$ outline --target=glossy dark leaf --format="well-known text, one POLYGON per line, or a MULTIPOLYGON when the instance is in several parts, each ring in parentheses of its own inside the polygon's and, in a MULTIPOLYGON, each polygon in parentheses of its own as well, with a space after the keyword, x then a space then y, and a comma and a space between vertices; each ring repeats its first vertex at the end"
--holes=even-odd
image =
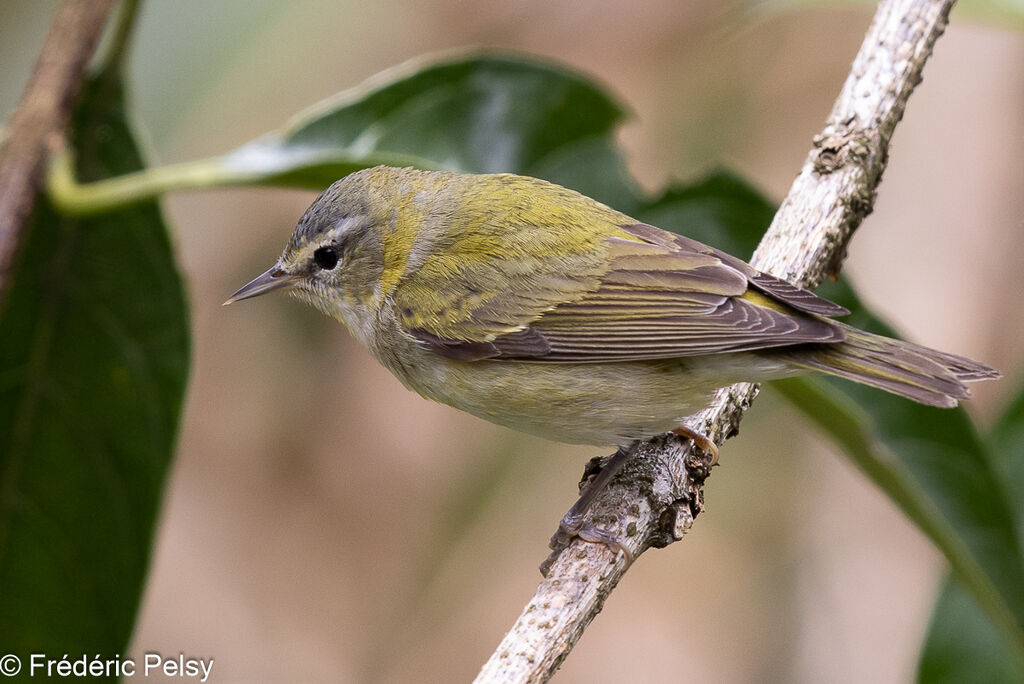
MULTIPOLYGON (((978 436, 964 409, 939 409, 920 405, 855 383, 823 378, 799 378, 775 383, 777 388, 844 449, 853 462, 895 501, 947 556, 958 579, 967 587, 1012 648, 1024 653, 1024 572, 1013 498, 1004 471, 978 436)), ((823 286, 818 292, 852 310, 849 323, 888 336, 894 332, 868 313, 844 283, 823 286)))
POLYGON ((1024 680, 1024 664, 1008 645, 1004 637, 959 581, 949 577, 945 582, 933 615, 928 637, 919 661, 918 680, 921 684, 1017 684, 1024 680))
POLYGON ((525 56, 470 55, 438 63, 421 59, 380 75, 370 82, 318 104, 296 117, 284 131, 268 134, 219 157, 156 168, 99 183, 81 184, 59 163, 49 189, 63 212, 88 216, 159 195, 170 190, 244 184, 276 184, 320 190, 353 171, 380 164, 469 172, 512 172, 544 178, 578 190, 628 213, 640 206, 639 192, 627 173, 613 133, 623 117, 623 110, 601 88, 570 70, 525 56))
POLYGON ((564 69, 532 59, 484 55, 465 57, 434 64, 414 63, 374 79, 374 83, 348 91, 299 115, 284 132, 262 137, 219 159, 222 174, 247 178, 249 182, 280 183, 322 188, 353 170, 378 163, 407 164, 469 172, 536 172, 541 169, 559 168, 568 150, 576 150, 569 158, 615 155, 614 149, 606 143, 623 113, 619 106, 585 79, 564 69))
MULTIPOLYGON (((920 661, 918 677, 920 682, 930 684, 957 684, 961 682, 995 684, 1024 681, 1024 658, 1013 650, 975 600, 956 579, 950 578, 945 583, 933 614, 928 636, 920 661)), ((997 423, 989 439, 994 462, 1001 473, 1016 505, 1014 513, 1018 538, 1024 528, 1024 443, 1024 387, 1015 400, 997 423)))
POLYGON ((1006 484, 1016 505, 1014 512, 1016 517, 1018 537, 1022 548, 1024 548, 1024 386, 1022 386, 1015 399, 1004 412, 994 427, 989 439, 996 464, 1004 475, 1006 484))
POLYGON ((680 233, 716 247, 741 258, 748 260, 775 214, 775 207, 754 188, 730 172, 720 171, 690 185, 670 187, 656 199, 645 203, 636 216, 653 225, 680 233))
MULTIPOLYGON (((0 633, 1 650, 23 656, 43 652, 52 657, 123 653, 130 637, 148 565, 154 526, 172 453, 187 373, 189 340, 186 307, 168 236, 158 206, 149 203, 90 219, 66 219, 41 202, 35 214, 0 322, 0 633)), ((143 165, 125 118, 120 79, 111 73, 87 84, 72 123, 80 176, 89 180, 132 171, 143 165)))

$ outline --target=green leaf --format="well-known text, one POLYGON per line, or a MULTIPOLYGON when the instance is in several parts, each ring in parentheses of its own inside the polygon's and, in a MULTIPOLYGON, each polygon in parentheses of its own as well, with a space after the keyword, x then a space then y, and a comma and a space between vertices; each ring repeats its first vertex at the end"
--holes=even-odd
POLYGON ((1012 500, 1016 502, 1015 515, 1020 543, 1024 548, 1024 385, 1022 385, 1015 399, 1004 412, 993 428, 989 441, 997 464, 1005 475, 1005 479, 1012 493, 1012 500))
POLYGON ((934 612, 928 636, 919 662, 918 681, 923 684, 1016 684, 1024 680, 1024 663, 1007 644, 1006 640, 967 590, 956 579, 950 578, 945 582, 934 612))
POLYGON ((275 184, 321 189, 350 172, 376 164, 403 165, 468 172, 513 172, 550 178, 627 209, 636 200, 612 135, 624 110, 605 93, 578 74, 533 58, 477 55, 431 64, 419 60, 377 77, 373 82, 342 93, 302 113, 281 132, 269 134, 217 158, 158 168, 92 185, 77 185, 58 163, 51 178, 51 192, 61 209, 75 213, 94 213, 174 189, 232 184, 275 184))
MULTIPOLYGON (((946 581, 935 608, 919 667, 918 680, 929 684, 971 682, 989 684, 1024 681, 1024 659, 1012 650, 974 598, 953 577, 946 581)), ((1018 539, 1024 527, 1024 418, 1024 386, 997 423, 988 441, 997 466, 1003 475, 1016 505, 1014 513, 1018 539)))
POLYGON ((391 154, 429 159, 450 169, 490 172, 532 168, 554 150, 606 132, 623 116, 619 107, 582 77, 549 64, 521 58, 476 56, 419 68, 418 62, 409 73, 377 89, 349 91, 300 115, 283 134, 251 143, 237 152, 239 157, 281 154, 284 160, 294 155, 325 156, 391 154))
POLYGON ((843 448, 847 456, 897 504, 945 554, 958 578, 967 586, 1013 646, 1024 651, 1021 590, 1024 583, 1019 550, 1009 506, 999 478, 963 412, 926 407, 861 386, 817 377, 808 377, 775 382, 775 387, 843 448))
MULTIPOLYGON (((148 565, 155 522, 172 453, 188 367, 188 322, 183 290, 162 216, 154 202, 91 219, 64 218, 43 202, 37 209, 0 321, 0 585, 0 650, 21 655, 44 652, 52 658, 123 654, 131 634, 148 565)), ((82 178, 93 179, 136 170, 143 165, 125 118, 121 82, 116 74, 108 72, 86 84, 71 126, 82 178)))
POLYGON ((749 258, 775 214, 776 207, 748 183, 728 171, 719 171, 691 185, 670 187, 659 197, 646 204, 639 210, 637 217, 653 225, 680 233, 745 259, 749 258))
MULTIPOLYGON (((829 378, 812 377, 779 381, 773 385, 844 449, 848 457, 870 478, 931 538, 949 559, 954 572, 998 627, 1010 647, 1024 654, 1024 568, 1012 497, 1003 473, 977 435, 964 409, 931 408, 857 384, 829 378)), ((892 337, 894 332, 868 313, 844 283, 824 286, 818 292, 852 310, 850 324, 892 337)))

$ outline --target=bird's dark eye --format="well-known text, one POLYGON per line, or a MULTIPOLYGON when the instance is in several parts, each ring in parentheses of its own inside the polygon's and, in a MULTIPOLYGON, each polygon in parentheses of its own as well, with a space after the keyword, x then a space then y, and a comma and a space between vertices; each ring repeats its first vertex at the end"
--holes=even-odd
POLYGON ((314 253, 313 258, 316 264, 322 269, 327 270, 331 270, 335 268, 339 259, 337 252, 334 247, 323 247, 318 249, 314 253))

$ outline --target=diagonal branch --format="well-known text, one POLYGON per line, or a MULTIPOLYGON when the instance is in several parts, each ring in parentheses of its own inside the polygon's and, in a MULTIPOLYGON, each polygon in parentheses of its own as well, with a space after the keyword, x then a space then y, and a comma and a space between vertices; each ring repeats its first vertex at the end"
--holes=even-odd
POLYGON ((113 0, 66 0, 58 11, 20 103, 8 123, 0 149, 0 303, 9 284, 18 248, 41 185, 47 159, 58 144, 69 119, 89 61, 113 4, 113 0))
MULTIPOLYGON (((873 206, 876 190, 886 164, 890 139, 936 40, 944 30, 953 0, 882 0, 823 131, 814 138, 812 151, 751 260, 753 266, 806 287, 815 287, 825 276, 838 273, 850 236, 873 206)), ((551 560, 545 580, 479 674, 477 682, 544 682, 560 665, 627 569, 624 559, 605 546, 574 540, 551 560)), ((703 484, 710 471, 710 463, 668 437, 634 446, 632 457, 592 506, 593 520, 608 528, 636 557, 649 547, 663 547, 683 537, 703 507, 703 484)), ((737 432, 741 418, 757 394, 759 386, 743 383, 719 390, 711 406, 690 418, 689 426, 720 444, 737 432)))

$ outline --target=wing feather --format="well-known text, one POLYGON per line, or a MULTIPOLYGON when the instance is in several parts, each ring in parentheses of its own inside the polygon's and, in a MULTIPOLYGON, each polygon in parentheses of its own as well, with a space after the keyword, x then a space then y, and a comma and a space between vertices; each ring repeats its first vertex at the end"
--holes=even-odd
POLYGON ((583 279, 558 269, 538 274, 522 274, 512 286, 487 300, 486 305, 467 312, 464 327, 475 335, 458 336, 460 321, 452 321, 440 330, 418 324, 405 328, 424 345, 442 355, 461 360, 493 359, 544 362, 598 362, 658 359, 762 349, 799 344, 838 342, 846 337, 840 326, 822 317, 847 313, 842 307, 787 282, 762 273, 735 257, 690 239, 643 224, 621 226, 629 237, 610 237, 605 240, 604 273, 597 273, 595 263, 590 260, 583 279))

